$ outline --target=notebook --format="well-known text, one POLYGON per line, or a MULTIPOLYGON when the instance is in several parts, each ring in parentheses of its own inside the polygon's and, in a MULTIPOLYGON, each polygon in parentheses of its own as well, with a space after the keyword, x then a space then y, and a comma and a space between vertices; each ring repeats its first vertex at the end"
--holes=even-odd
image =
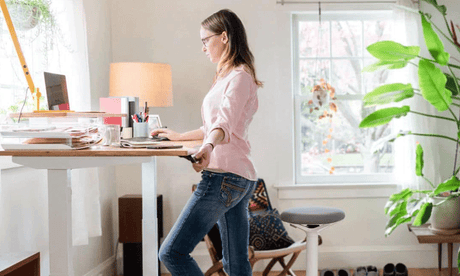
POLYGON ((120 142, 123 147, 146 147, 152 145, 158 144, 163 141, 169 141, 169 139, 165 137, 161 137, 156 136, 152 137, 138 137, 122 139, 121 138, 120 142))

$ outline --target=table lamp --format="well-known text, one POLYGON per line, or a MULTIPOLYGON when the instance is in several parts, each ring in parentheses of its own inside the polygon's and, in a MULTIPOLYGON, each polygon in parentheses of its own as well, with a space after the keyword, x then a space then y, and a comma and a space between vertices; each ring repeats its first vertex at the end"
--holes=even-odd
POLYGON ((139 97, 139 102, 142 107, 147 102, 147 106, 158 107, 165 107, 173 105, 172 94, 172 79, 171 68, 170 64, 148 63, 123 62, 121 63, 112 63, 110 66, 110 80, 109 95, 118 97, 125 96, 139 97))

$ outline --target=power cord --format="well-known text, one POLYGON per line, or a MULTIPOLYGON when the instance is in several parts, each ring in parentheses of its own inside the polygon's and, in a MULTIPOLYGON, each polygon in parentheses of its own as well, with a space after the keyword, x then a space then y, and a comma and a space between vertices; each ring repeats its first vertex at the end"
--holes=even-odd
POLYGON ((27 87, 25 94, 25 96, 24 101, 19 114, 18 123, 19 124, 21 119, 22 113, 22 111, 25 105, 27 98, 27 92, 29 89, 29 87, 27 87))

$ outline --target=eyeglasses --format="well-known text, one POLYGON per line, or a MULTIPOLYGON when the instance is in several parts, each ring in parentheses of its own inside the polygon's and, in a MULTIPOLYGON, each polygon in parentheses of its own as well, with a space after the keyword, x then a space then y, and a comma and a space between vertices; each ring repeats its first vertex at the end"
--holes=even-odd
POLYGON ((216 36, 221 34, 215 34, 210 36, 209 36, 202 39, 201 39, 204 46, 205 47, 207 47, 207 43, 210 41, 208 41, 211 37, 216 36))

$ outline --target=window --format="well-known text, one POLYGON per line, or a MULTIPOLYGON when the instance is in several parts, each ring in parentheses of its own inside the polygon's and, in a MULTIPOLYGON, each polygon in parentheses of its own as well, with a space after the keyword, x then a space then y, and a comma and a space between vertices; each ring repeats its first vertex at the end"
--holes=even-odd
MULTIPOLYGON (((6 1, 8 9, 13 21, 21 47, 35 85, 42 92, 41 107, 46 109, 47 104, 45 98, 46 92, 43 71, 66 75, 70 106, 71 110, 90 110, 90 93, 85 16, 82 0, 23 0, 19 5, 12 1, 6 1), (38 8, 41 12, 37 14, 38 8)), ((6 114, 18 112, 24 101, 27 84, 2 12, 0 14, 0 124, 11 123, 6 114)), ((0 169, 14 167, 10 157, 0 157, 0 169)), ((30 111, 34 109, 31 95, 29 90, 23 112, 30 111)))
MULTIPOLYGON (((39 87, 42 96, 40 105, 41 109, 47 109, 46 92, 44 81, 44 71, 62 74, 66 75, 69 91, 69 98, 72 108, 80 104, 80 99, 89 98, 89 80, 86 49, 86 35, 84 21, 84 15, 80 1, 65 0, 55 1, 39 0, 41 1, 21 1, 17 3, 13 1, 7 1, 8 10, 13 21, 20 45, 31 74, 35 87, 39 87), (77 98, 74 91, 79 91, 77 98), (37 13, 36 9, 42 12, 37 13)), ((0 123, 4 123, 8 113, 18 112, 23 103, 28 86, 2 12, 0 12, 0 98, 0 123)), ((23 112, 29 112, 34 109, 32 96, 29 90, 23 112)))
POLYGON ((366 47, 375 42, 391 39, 392 29, 392 11, 361 11, 359 12, 340 12, 322 13, 320 25, 318 14, 293 14, 292 21, 293 55, 293 74, 295 134, 295 159, 296 183, 316 183, 377 182, 390 180, 393 167, 392 143, 380 143, 379 139, 389 134, 392 128, 388 125, 372 129, 359 129, 360 120, 375 110, 362 107, 362 99, 365 94, 387 82, 388 74, 385 70, 371 73, 361 73, 364 67, 374 62, 373 57, 366 51, 366 47), (335 93, 323 91, 311 92, 322 79, 335 89, 335 93))
MULTIPOLYGON (((55 54, 53 50, 56 39, 53 36, 52 31, 55 26, 49 22, 39 21, 38 18, 42 18, 35 14, 28 4, 18 4, 7 1, 8 10, 13 21, 19 41, 33 80, 36 87, 40 87, 44 95, 44 91, 43 71, 48 70, 55 54), (27 14, 31 15, 32 19, 27 18, 27 14)), ((22 68, 20 63, 4 18, 2 13, 0 13, 0 91, 2 100, 0 104, 0 114, 4 115, 13 112, 18 112, 24 100, 26 90, 28 86, 23 73, 22 68)), ((23 111, 32 111, 33 107, 33 100, 28 91, 28 97, 23 111)))

